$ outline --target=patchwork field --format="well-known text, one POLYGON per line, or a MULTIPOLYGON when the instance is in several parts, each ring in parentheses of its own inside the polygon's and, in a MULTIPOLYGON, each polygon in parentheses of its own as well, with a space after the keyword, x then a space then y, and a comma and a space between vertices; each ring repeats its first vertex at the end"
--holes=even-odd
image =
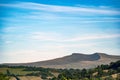
POLYGON ((1 65, 0 68, 0 80, 120 80, 120 59, 119 61, 113 62, 112 62, 108 65, 100 65, 94 68, 88 69, 61 69, 48 68, 38 67, 32 67, 28 66, 30 67, 22 66, 9 66, 1 65))

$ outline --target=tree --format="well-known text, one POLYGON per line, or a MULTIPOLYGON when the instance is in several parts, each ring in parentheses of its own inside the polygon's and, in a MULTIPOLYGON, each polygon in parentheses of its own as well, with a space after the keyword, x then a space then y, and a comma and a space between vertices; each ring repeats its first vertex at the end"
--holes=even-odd
POLYGON ((67 80, 67 78, 61 74, 59 75, 58 76, 58 80, 67 80))
POLYGON ((10 71, 8 69, 6 70, 7 76, 10 76, 10 71))
POLYGON ((51 78, 53 79, 49 79, 52 80, 59 80, 55 77, 51 78))

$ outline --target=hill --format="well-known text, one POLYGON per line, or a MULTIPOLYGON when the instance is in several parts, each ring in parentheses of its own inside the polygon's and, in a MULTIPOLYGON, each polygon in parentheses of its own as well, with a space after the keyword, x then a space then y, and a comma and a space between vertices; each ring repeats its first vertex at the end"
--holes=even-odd
POLYGON ((104 53, 96 53, 88 55, 86 54, 76 53, 72 53, 74 54, 63 57, 50 60, 42 61, 35 62, 29 63, 24 63, 12 64, 8 64, 6 65, 21 66, 34 66, 39 67, 54 68, 62 68, 62 69, 66 68, 70 69, 69 68, 79 69, 88 68, 93 68, 99 65, 104 64, 109 64, 110 62, 114 62, 118 60, 120 60, 120 56, 109 55, 104 53))
POLYGON ((38 67, 22 66, 14 66, 0 65, 0 80, 120 80, 120 59, 119 61, 113 62, 109 63, 111 64, 104 65, 100 65, 94 68, 88 69, 60 69, 46 68, 38 67))

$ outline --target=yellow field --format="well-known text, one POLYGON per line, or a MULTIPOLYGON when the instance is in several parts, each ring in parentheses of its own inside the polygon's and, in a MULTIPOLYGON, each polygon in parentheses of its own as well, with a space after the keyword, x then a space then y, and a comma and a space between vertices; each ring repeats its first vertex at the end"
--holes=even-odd
MULTIPOLYGON (((17 77, 21 79, 19 80, 44 80, 40 78, 41 77, 31 76, 21 76, 17 77)), ((10 80, 17 80, 13 77, 11 77, 10 80)))

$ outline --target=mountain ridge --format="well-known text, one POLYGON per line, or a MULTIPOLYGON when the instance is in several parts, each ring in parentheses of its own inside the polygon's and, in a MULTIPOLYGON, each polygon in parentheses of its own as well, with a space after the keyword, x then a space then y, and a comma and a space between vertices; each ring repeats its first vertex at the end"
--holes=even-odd
POLYGON ((120 56, 110 55, 109 55, 105 53, 99 53, 97 52, 93 54, 88 54, 76 53, 72 53, 72 55, 69 55, 62 57, 49 60, 41 61, 34 62, 28 63, 23 63, 9 64, 6 65, 18 66, 18 65, 22 66, 20 65, 25 66, 34 66, 39 67, 54 68, 76 68, 74 69, 80 68, 78 69, 87 68, 93 68, 97 66, 98 65, 105 64, 109 64, 110 62, 114 62, 118 60, 120 60, 120 56))

